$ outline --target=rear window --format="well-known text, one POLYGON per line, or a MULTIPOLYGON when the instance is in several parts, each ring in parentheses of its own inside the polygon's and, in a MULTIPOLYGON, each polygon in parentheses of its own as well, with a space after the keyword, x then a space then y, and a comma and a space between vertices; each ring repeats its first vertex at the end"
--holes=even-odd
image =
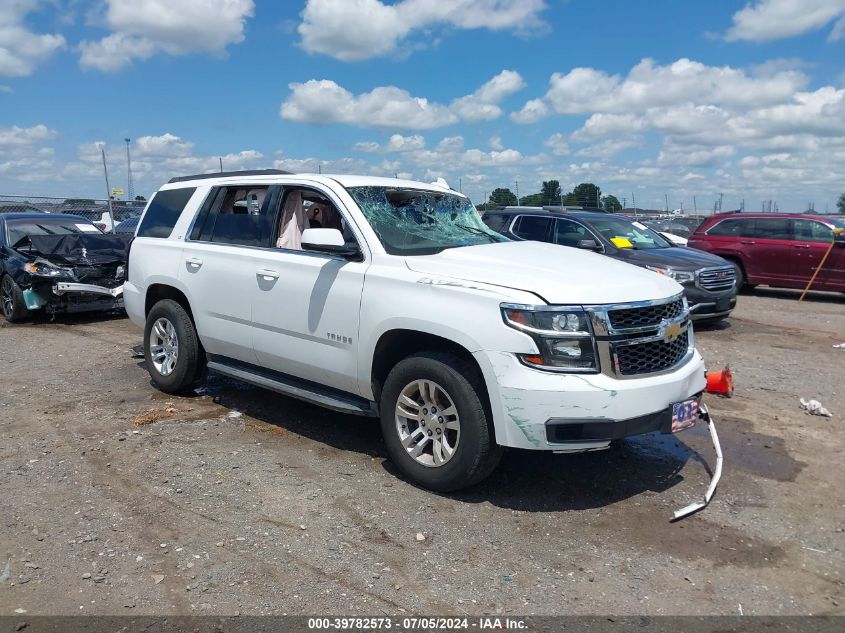
POLYGON ((551 222, 551 218, 547 217, 525 216, 521 216, 513 232, 520 237, 526 240, 545 241, 551 222))
POLYGON ((143 218, 137 233, 137 237, 146 237, 165 238, 169 237, 183 210, 197 188, 191 188, 172 189, 157 192, 151 201, 143 218))

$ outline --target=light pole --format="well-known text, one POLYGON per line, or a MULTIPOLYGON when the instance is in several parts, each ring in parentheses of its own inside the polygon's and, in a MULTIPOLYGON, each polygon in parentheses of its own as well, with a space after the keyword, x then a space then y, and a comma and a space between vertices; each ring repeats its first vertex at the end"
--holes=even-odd
POLYGON ((104 144, 100 144, 101 153, 104 171, 107 196, 108 211, 111 225, 112 233, 114 230, 115 225, 112 207, 111 190, 109 186, 108 173, 106 162, 106 157, 104 149, 104 144))
POLYGON ((128 179, 127 186, 127 200, 134 200, 134 189, 131 166, 130 147, 130 139, 125 137, 127 160, 127 175, 128 179))

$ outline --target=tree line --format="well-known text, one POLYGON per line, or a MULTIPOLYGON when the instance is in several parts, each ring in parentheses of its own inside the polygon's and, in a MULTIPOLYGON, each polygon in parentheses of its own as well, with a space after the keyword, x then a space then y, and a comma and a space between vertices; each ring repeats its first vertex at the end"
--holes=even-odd
POLYGON ((543 181, 540 192, 518 197, 508 188, 497 188, 490 195, 488 200, 477 206, 478 210, 482 211, 492 208, 504 206, 578 206, 590 208, 599 208, 612 213, 621 212, 622 206, 618 198, 612 195, 602 195, 601 190, 598 186, 592 183, 581 183, 568 193, 564 194, 558 180, 543 181))

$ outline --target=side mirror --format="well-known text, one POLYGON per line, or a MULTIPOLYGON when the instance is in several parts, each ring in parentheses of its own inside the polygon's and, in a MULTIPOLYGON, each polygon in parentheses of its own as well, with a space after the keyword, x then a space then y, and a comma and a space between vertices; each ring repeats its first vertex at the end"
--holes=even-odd
POLYGON ((596 240, 592 239, 583 239, 578 241, 577 246, 578 249, 592 250, 596 251, 601 250, 601 246, 596 240))
POLYGON ((845 230, 836 227, 833 231, 833 241, 838 244, 845 244, 845 230))
POLYGON ((341 256, 349 258, 354 258, 360 256, 360 252, 357 246, 352 246, 346 245, 342 233, 338 229, 326 228, 310 228, 303 231, 301 239, 301 246, 303 250, 323 253, 341 256))

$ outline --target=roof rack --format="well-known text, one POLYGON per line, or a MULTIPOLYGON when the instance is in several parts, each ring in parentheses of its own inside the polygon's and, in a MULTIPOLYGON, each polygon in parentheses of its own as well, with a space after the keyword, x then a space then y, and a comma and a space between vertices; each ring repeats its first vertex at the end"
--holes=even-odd
POLYGON ((195 175, 173 177, 167 183, 173 183, 204 179, 228 177, 249 176, 291 175, 293 172, 275 169, 259 169, 255 170, 248 170, 207 173, 195 175))

